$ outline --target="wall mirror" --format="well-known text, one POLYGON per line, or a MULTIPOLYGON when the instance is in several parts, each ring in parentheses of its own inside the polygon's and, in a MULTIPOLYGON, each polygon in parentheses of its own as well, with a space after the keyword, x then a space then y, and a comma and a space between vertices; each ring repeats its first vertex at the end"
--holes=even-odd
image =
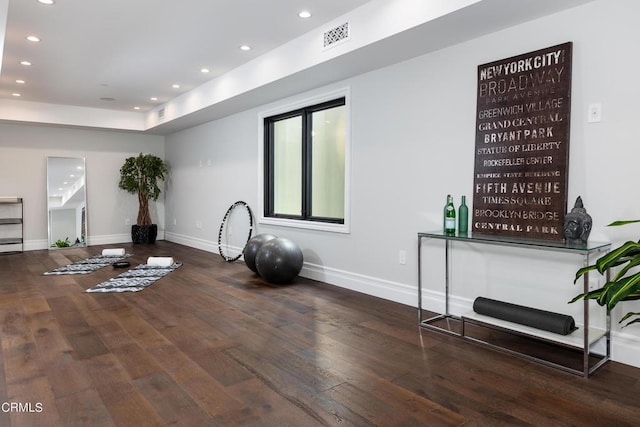
POLYGON ((85 159, 69 157, 47 157, 47 196, 48 230, 49 248, 54 249, 86 245, 86 232, 87 228, 86 217, 86 186, 85 159))

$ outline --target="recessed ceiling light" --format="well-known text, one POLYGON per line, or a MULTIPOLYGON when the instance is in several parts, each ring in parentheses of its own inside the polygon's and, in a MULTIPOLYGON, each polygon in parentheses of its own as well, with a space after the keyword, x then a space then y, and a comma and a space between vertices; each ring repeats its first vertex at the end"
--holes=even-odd
POLYGON ((301 18, 309 18, 311 17, 311 13, 308 11, 302 11, 297 15, 301 18))
POLYGON ((19 79, 15 81, 17 82, 16 83, 20 84, 24 84, 27 83, 23 80, 19 79))
POLYGON ((12 96, 16 97, 20 97, 22 95, 19 93, 12 93, 12 96))
POLYGON ((138 110, 142 109, 138 106, 133 107, 134 110, 138 110))
POLYGON ((40 3, 46 5, 53 5, 54 3, 54 1, 52 0, 36 0, 40 3))
POLYGON ((210 72, 210 70, 206 68, 202 68, 200 71, 202 72, 200 73, 205 73, 205 74, 210 72))
POLYGON ((180 87, 180 85, 178 84, 174 84, 173 83, 172 88, 179 89, 180 87))
POLYGON ((151 97, 150 100, 152 101, 156 101, 159 99, 156 97, 151 97))
POLYGON ((20 64, 24 66, 31 66, 32 64, 31 62, 27 61, 21 61, 20 64))
POLYGON ((247 45, 244 45, 240 46, 240 49, 244 51, 248 51, 251 50, 251 47, 247 45))
POLYGON ((39 37, 33 35, 29 35, 31 36, 26 37, 27 40, 31 42, 39 42, 41 41, 39 37))

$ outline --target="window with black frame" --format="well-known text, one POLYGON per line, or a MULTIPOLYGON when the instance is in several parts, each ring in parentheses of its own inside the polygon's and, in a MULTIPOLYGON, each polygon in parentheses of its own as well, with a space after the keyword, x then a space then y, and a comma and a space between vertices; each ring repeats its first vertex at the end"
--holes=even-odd
POLYGON ((346 112, 345 97, 264 118, 265 167, 264 212, 265 217, 281 218, 343 224, 345 213, 345 180, 346 112))

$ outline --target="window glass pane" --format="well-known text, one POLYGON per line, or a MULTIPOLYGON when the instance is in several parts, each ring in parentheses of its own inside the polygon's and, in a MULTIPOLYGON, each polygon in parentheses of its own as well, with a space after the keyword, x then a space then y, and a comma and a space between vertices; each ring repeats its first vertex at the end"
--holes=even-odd
POLYGON ((312 208, 311 215, 315 217, 335 218, 344 219, 345 162, 345 141, 346 137, 345 124, 345 105, 312 113, 312 175, 311 180, 312 208))
POLYGON ((302 197, 302 118, 298 116, 274 122, 274 136, 273 147, 274 151, 273 180, 274 214, 294 215, 301 216, 302 197))

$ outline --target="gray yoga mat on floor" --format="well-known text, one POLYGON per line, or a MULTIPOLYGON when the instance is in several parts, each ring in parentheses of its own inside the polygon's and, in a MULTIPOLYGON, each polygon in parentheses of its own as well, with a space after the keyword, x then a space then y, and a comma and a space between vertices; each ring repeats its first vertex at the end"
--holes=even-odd
POLYGON ((126 254, 122 255, 97 255, 63 266, 57 268, 42 274, 44 275, 65 275, 88 274, 112 264, 125 258, 132 256, 132 254, 126 254))
POLYGON ((473 309, 476 313, 503 320, 563 335, 567 335, 576 330, 575 322, 572 316, 546 311, 505 302, 490 299, 482 297, 478 297, 474 302, 473 309))
POLYGON ((153 284, 158 280, 180 267, 183 263, 175 263, 167 267, 151 266, 145 264, 141 264, 134 268, 118 275, 117 277, 112 278, 84 291, 88 293, 138 292, 153 284))

